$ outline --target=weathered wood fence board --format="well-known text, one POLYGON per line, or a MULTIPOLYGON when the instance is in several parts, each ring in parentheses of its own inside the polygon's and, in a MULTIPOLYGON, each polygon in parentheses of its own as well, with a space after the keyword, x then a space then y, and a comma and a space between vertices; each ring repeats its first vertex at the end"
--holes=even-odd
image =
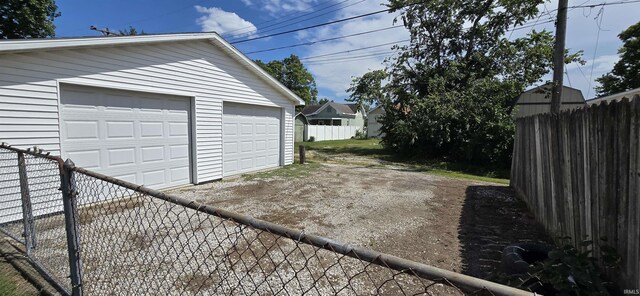
POLYGON ((565 243, 570 242, 581 249, 580 243, 585 239, 593 240, 592 250, 595 256, 599 256, 601 246, 606 245, 614 247, 622 258, 621 268, 608 275, 616 281, 621 289, 640 289, 640 97, 636 96, 631 100, 625 99, 619 102, 603 103, 586 108, 564 112, 557 116, 542 114, 518 119, 511 174, 511 185, 527 204, 538 220, 552 236, 558 238, 571 237, 558 242, 565 243))

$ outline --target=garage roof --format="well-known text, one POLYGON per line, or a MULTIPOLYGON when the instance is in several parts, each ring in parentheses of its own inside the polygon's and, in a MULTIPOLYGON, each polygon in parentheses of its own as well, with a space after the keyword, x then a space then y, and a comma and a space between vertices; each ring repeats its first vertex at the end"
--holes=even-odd
POLYGON ((235 59, 275 88, 279 90, 298 105, 304 105, 304 101, 294 93, 270 75, 232 45, 215 32, 209 32, 205 33, 156 34, 152 35, 116 36, 79 37, 69 38, 50 38, 22 39, 0 40, 0 54, 46 50, 106 46, 129 45, 169 42, 203 40, 208 40, 235 59))

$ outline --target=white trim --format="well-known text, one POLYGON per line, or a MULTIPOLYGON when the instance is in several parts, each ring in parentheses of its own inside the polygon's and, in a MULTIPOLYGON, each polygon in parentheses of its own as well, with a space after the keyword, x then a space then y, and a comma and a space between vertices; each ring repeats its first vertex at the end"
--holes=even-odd
POLYGON ((217 46, 245 65, 249 69, 287 97, 298 105, 305 105, 304 101, 294 93, 279 82, 237 49, 216 33, 194 33, 172 34, 146 35, 122 36, 97 37, 65 38, 58 39, 52 38, 9 40, 0 41, 0 54, 7 53, 27 52, 41 50, 68 49, 74 48, 104 46, 145 44, 152 43, 202 40, 208 40, 215 46, 217 46))
POLYGON ((640 88, 636 88, 627 91, 614 94, 603 97, 590 99, 585 102, 588 104, 592 104, 599 103, 603 101, 616 100, 621 99, 625 97, 627 97, 630 99, 633 97, 628 97, 630 95, 635 95, 639 93, 640 93, 640 88))
POLYGON ((156 88, 142 86, 138 87, 132 86, 125 84, 110 82, 109 83, 103 82, 88 82, 80 80, 76 78, 64 78, 62 79, 57 79, 58 84, 62 83, 63 84, 92 87, 106 88, 108 89, 141 92, 163 95, 170 95, 188 97, 195 97, 196 95, 192 93, 188 92, 175 91, 171 90, 164 90, 160 91, 156 88))
POLYGON ((190 158, 190 176, 191 184, 199 184, 198 177, 198 166, 197 155, 198 157, 197 148, 197 125, 196 100, 196 96, 190 96, 190 104, 189 117, 190 125, 189 129, 190 135, 189 134, 190 158))
POLYGON ((382 105, 380 104, 378 105, 374 108, 372 109, 368 112, 366 112, 367 117, 370 113, 371 113, 378 109, 382 108, 382 105))
POLYGON ((322 106, 312 113, 305 115, 306 116, 316 115, 317 114, 326 108, 326 106, 328 106, 330 102, 326 102, 326 103, 322 105, 322 106))
MULTIPOLYGON (((348 104, 337 103, 329 101, 330 102, 327 102, 319 108, 314 112, 309 114, 304 115, 306 116, 310 116, 315 115, 319 113, 332 103, 342 105, 346 105, 348 104)), ((361 110, 357 111, 354 113, 345 113, 340 111, 336 109, 336 114, 343 115, 347 115, 349 116, 353 115, 354 117, 357 116, 357 113, 360 112, 363 114, 364 114, 361 110)))
MULTIPOLYGON (((285 166, 285 162, 286 132, 286 109, 284 108, 280 108, 281 110, 280 126, 281 128, 280 132, 280 136, 281 142, 280 140, 279 166, 281 167, 285 166)), ((295 119, 294 117, 293 127, 294 131, 293 130, 294 137, 295 139, 295 119)), ((295 146, 293 150, 295 151, 295 146)), ((295 154, 294 157, 295 159, 295 154)))
POLYGON ((186 33, 182 34, 171 34, 145 35, 97 37, 63 38, 45 38, 31 39, 9 40, 0 41, 0 53, 24 52, 28 51, 52 49, 65 49, 92 46, 125 45, 144 43, 175 41, 200 40, 204 40, 218 37, 217 33, 186 33))

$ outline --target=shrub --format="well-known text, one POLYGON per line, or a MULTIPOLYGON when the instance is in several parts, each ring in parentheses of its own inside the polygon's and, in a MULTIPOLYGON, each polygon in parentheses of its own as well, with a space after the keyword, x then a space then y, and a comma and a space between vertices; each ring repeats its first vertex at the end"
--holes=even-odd
MULTIPOLYGON (((615 295, 615 285, 607 279, 598 263, 597 259, 592 256, 592 251, 581 251, 568 244, 549 251, 549 258, 531 265, 531 270, 528 275, 511 277, 504 274, 495 275, 493 280, 520 288, 528 289, 544 295, 615 295)), ((604 269, 616 269, 620 263, 620 258, 613 247, 602 244, 599 247, 604 269)), ((582 241, 581 247, 587 247, 593 244, 591 240, 582 241)))
POLYGON ((466 90, 456 91, 449 91, 440 84, 445 83, 434 78, 430 82, 431 93, 426 97, 405 97, 399 106, 398 100, 387 101, 385 105, 386 114, 381 117, 384 146, 399 153, 428 158, 441 158, 481 165, 489 164, 501 167, 509 167, 515 128, 514 121, 510 114, 509 100, 521 91, 512 84, 493 80, 476 80, 466 90))
POLYGON ((357 131, 356 129, 356 134, 354 138, 357 139, 367 139, 367 135, 365 131, 363 130, 358 129, 357 131))

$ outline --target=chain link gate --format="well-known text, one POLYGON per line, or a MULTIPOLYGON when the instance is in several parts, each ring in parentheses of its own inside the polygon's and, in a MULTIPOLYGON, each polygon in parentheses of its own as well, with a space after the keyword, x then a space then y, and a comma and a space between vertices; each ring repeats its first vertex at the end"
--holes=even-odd
POLYGON ((351 295, 371 294, 386 295, 532 295, 532 293, 362 248, 348 245, 332 240, 180 198, 74 166, 70 160, 63 164, 61 159, 32 151, 16 149, 3 144, 0 149, 0 197, 14 207, 0 209, 0 219, 18 219, 0 222, 0 231, 24 244, 28 258, 40 267, 42 273, 57 283, 62 293, 77 295, 148 294, 185 295, 253 294, 264 295, 324 295, 328 294, 351 295), (25 165, 21 168, 19 157, 22 153, 25 165), (17 215, 18 206, 23 214, 17 215))

